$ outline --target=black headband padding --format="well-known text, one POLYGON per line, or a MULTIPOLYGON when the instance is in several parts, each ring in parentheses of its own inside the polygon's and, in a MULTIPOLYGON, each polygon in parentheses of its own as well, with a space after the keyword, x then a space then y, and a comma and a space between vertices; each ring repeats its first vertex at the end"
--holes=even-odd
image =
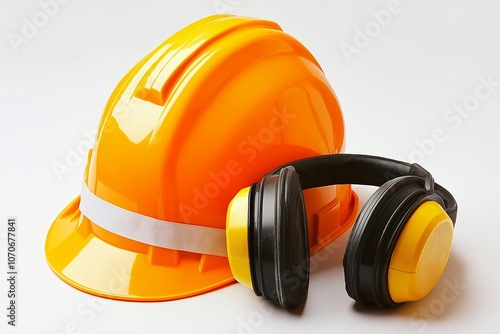
POLYGON ((300 177, 302 189, 306 189, 338 184, 353 184, 379 186, 392 179, 410 174, 411 164, 385 158, 365 155, 347 154, 333 154, 331 155, 324 155, 295 161, 286 165, 294 167, 300 177))
MULTIPOLYGON (((274 174, 278 173, 280 169, 286 166, 290 166, 294 167, 300 177, 300 182, 303 190, 307 189, 331 185, 350 184, 380 186, 392 179, 403 176, 412 175, 432 178, 430 174, 424 169, 417 165, 386 158, 375 156, 355 154, 330 154, 295 161, 280 167, 270 174, 274 174)), ((438 184, 434 184, 434 188, 437 194, 443 199, 445 206, 445 210, 454 223, 457 215, 457 203, 451 194, 444 188, 438 184)))

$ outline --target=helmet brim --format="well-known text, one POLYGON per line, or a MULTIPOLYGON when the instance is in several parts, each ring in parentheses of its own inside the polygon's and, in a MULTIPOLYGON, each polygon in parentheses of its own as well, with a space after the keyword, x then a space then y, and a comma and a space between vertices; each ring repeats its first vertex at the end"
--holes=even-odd
POLYGON ((139 252, 118 247, 107 242, 98 236, 94 231, 95 225, 81 214, 79 208, 80 197, 78 196, 60 213, 51 226, 46 238, 45 251, 48 263, 53 271, 65 282, 78 289, 97 296, 121 300, 142 301, 163 301, 183 298, 201 294, 234 282, 227 258, 183 252, 176 263, 167 264, 153 260, 150 252, 139 252))

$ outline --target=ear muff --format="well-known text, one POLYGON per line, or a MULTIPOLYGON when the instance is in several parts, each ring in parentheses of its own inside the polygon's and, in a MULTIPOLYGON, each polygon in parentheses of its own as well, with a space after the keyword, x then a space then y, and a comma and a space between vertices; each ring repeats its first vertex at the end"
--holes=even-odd
POLYGON ((303 197, 298 175, 292 167, 285 167, 276 175, 266 175, 260 183, 240 191, 232 201, 228 210, 226 230, 229 263, 234 276, 240 282, 253 289, 257 296, 264 295, 265 298, 282 307, 289 309, 303 302, 307 296, 309 280, 309 249, 306 218, 303 197))
POLYGON ((306 218, 302 190, 337 184, 358 184, 380 186, 363 207, 354 225, 348 241, 343 261, 347 294, 360 303, 384 306, 395 306, 407 301, 418 300, 428 294, 436 284, 443 272, 449 256, 458 207, 456 200, 445 188, 434 182, 430 173, 418 165, 375 156, 342 154, 333 154, 291 162, 273 171, 264 177, 260 183, 240 191, 231 202, 228 210, 226 232, 229 263, 234 276, 238 281, 253 289, 256 295, 263 295, 274 303, 285 308, 292 308, 306 299, 309 279, 309 250, 306 218))
POLYGON ((344 256, 345 287, 350 297, 363 304, 376 304, 380 306, 394 306, 400 303, 424 297, 436 284, 444 269, 450 252, 453 226, 451 220, 443 210, 444 202, 433 190, 424 178, 413 176, 404 176, 393 179, 382 185, 370 198, 362 209, 354 225, 349 238, 344 256))

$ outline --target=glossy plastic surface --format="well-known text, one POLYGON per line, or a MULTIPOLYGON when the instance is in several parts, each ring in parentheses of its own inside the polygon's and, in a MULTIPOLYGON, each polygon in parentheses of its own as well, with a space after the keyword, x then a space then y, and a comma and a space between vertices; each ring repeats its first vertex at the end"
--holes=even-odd
POLYGON ((397 303, 418 300, 426 296, 436 285, 446 266, 451 250, 453 235, 453 224, 450 218, 439 204, 433 201, 428 201, 419 206, 407 222, 396 244, 391 260, 389 270, 389 292, 392 299, 397 303))
POLYGON ((246 187, 237 193, 235 197, 231 201, 228 208, 226 228, 228 259, 234 278, 239 282, 251 289, 253 289, 251 277, 248 241, 248 208, 249 199, 248 199, 250 187, 246 187))
MULTIPOLYGON (((344 140, 343 118, 338 102, 319 65, 307 49, 273 22, 249 18, 221 15, 200 20, 173 35, 131 69, 114 90, 104 110, 93 150, 89 154, 85 180, 90 190, 102 199, 126 209, 158 219, 225 229, 226 210, 230 201, 239 190, 261 179, 264 174, 289 161, 324 154, 342 152, 344 140)), ((134 300, 166 300, 195 295, 234 281, 226 258, 158 248, 123 238, 103 230, 79 214, 77 198, 57 217, 49 231, 46 242, 46 256, 51 267, 64 281, 87 292, 111 298, 134 300), (115 283, 117 275, 121 275, 120 288, 115 283)), ((357 198, 348 185, 305 191, 312 251, 319 250, 351 225, 357 206, 357 198)))

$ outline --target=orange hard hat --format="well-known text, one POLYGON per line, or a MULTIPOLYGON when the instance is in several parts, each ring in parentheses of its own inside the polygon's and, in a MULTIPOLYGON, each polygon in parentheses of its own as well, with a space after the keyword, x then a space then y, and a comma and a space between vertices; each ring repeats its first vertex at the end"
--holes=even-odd
MULTIPOLYGON (((343 118, 338 102, 318 63, 305 47, 271 21, 225 15, 216 15, 197 21, 173 35, 131 69, 114 90, 105 108, 98 129, 94 147, 89 153, 81 195, 71 202, 54 221, 48 233, 45 250, 49 265, 58 276, 71 285, 86 292, 116 299, 149 301, 175 299, 199 294, 227 284, 234 280, 227 261, 225 245, 225 221, 228 204, 240 189, 260 180, 266 173, 289 161, 313 156, 342 152, 344 142, 343 118)), ((357 209, 357 197, 347 184, 304 191, 308 217, 311 252, 315 253, 351 226, 357 209)))

